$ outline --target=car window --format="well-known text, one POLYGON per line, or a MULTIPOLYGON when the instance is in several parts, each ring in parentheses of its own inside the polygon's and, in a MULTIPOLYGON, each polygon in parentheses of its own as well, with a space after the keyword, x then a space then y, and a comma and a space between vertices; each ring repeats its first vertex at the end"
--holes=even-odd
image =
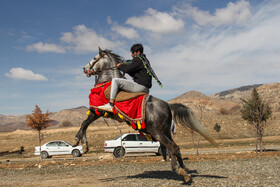
POLYGON ((49 142, 46 146, 50 147, 54 147, 58 146, 57 142, 49 142))
POLYGON ((138 141, 148 141, 145 136, 143 138, 140 134, 138 135, 137 136, 138 141))
POLYGON ((127 135, 123 140, 124 141, 136 141, 136 137, 135 134, 129 134, 131 135, 127 135))
POLYGON ((63 142, 58 142, 58 146, 67 146, 67 144, 63 142))

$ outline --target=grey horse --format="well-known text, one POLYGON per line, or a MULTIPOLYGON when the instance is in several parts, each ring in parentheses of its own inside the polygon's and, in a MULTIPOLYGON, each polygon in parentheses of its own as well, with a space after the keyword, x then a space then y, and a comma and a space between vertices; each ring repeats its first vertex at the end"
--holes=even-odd
MULTIPOLYGON (((180 124, 193 130, 200 134, 213 145, 218 146, 215 141, 210 135, 206 128, 197 120, 189 108, 181 104, 169 104, 166 102, 150 95, 146 101, 145 110, 145 120, 146 128, 139 131, 142 133, 150 135, 153 139, 158 141, 166 147, 170 151, 171 157, 171 166, 172 170, 183 176, 186 183, 191 180, 191 175, 187 173, 189 171, 184 165, 179 146, 173 141, 170 130, 172 118, 176 124, 180 124)), ((116 64, 121 61, 121 57, 109 50, 101 50, 99 47, 99 52, 84 68, 84 72, 89 78, 92 74, 96 76, 96 84, 108 82, 112 80, 113 77, 122 78, 123 74, 116 68, 116 64)), ((74 146, 78 145, 81 140, 85 154, 88 150, 88 144, 86 134, 87 127, 94 121, 103 115, 104 111, 99 111, 101 115, 91 112, 81 125, 80 129, 76 135, 74 146)), ((118 116, 111 114, 110 117, 114 119, 121 120, 118 116)))

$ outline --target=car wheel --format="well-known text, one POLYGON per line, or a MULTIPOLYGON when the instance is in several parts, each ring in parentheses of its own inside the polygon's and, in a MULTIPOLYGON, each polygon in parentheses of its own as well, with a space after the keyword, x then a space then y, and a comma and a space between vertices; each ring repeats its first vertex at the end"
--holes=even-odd
POLYGON ((72 151, 73 158, 74 157, 80 157, 81 155, 80 151, 76 149, 72 151))
POLYGON ((125 155, 125 151, 123 147, 119 147, 115 148, 115 149, 113 153, 113 154, 115 158, 120 158, 124 156, 125 155))
POLYGON ((48 152, 44 151, 42 151, 41 154, 41 158, 44 159, 48 158, 49 156, 48 152))

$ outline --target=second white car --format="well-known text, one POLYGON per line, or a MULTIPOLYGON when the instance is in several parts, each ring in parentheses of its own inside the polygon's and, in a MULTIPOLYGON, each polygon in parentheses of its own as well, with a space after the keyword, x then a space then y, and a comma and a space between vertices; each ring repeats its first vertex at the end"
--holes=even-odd
POLYGON ((112 152, 115 157, 117 158, 121 157, 125 155, 125 153, 155 153, 160 155, 161 153, 160 144, 159 142, 149 141, 144 137, 137 133, 128 133, 130 134, 125 134, 116 138, 115 140, 111 140, 105 141, 104 146, 104 151, 107 152, 112 152))

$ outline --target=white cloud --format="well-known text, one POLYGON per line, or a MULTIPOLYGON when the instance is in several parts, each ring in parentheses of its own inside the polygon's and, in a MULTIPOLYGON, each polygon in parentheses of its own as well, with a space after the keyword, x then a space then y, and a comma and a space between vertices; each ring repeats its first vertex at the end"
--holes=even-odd
POLYGON ((132 17, 127 19, 126 23, 140 29, 145 29, 143 30, 151 31, 155 33, 164 34, 172 33, 180 31, 184 26, 184 21, 181 19, 176 19, 172 16, 169 14, 165 12, 159 12, 151 8, 150 8, 146 10, 146 14, 144 16, 138 17, 132 17))
POLYGON ((112 30, 117 32, 119 34, 129 39, 139 38, 139 36, 136 30, 132 28, 122 27, 124 26, 115 25, 117 26, 114 26, 111 28, 112 30))
POLYGON ((68 43, 68 48, 73 49, 75 52, 80 53, 89 52, 93 52, 97 51, 99 46, 103 48, 113 48, 117 46, 121 43, 119 42, 114 42, 109 40, 105 38, 101 35, 99 35, 92 29, 88 28, 84 25, 78 25, 73 28, 73 32, 67 32, 63 33, 61 38, 60 39, 61 41, 66 43, 67 45, 68 43))
POLYGON ((214 27, 207 29, 194 28, 184 33, 188 37, 176 39, 172 48, 157 51, 152 53, 149 57, 151 62, 162 81, 169 88, 176 87, 176 92, 178 93, 190 90, 196 90, 201 91, 207 94, 227 89, 250 84, 263 83, 267 83, 279 81, 280 55, 280 43, 275 41, 280 41, 280 3, 275 1, 273 3, 267 2, 257 7, 250 17, 251 21, 244 25, 230 25, 227 27, 214 27))
MULTIPOLYGON (((36 51, 40 53, 52 52, 57 53, 64 53, 67 51, 72 51, 72 50, 77 53, 81 53, 94 52, 98 51, 98 47, 107 48, 111 49, 117 46, 121 46, 123 44, 119 41, 112 41, 98 34, 92 29, 88 28, 84 25, 78 25, 74 27, 73 28, 73 32, 68 32, 62 33, 62 37, 60 38, 60 42, 64 45, 51 44, 40 42, 30 45, 26 46, 26 50, 29 51, 36 51)), ((138 33, 133 33, 133 30, 129 29, 125 32, 125 29, 123 35, 127 37, 136 37, 138 33)), ((125 28, 117 28, 118 32, 120 30, 118 29, 123 29, 125 28)), ((110 21, 110 17, 109 20, 107 21, 110 21)))
POLYGON ((54 52, 55 53, 64 53, 66 52, 64 48, 55 44, 51 44, 45 43, 45 44, 41 42, 39 42, 34 44, 26 46, 27 51, 36 51, 40 53, 54 52))
POLYGON ((187 15, 191 17, 195 20, 197 24, 203 26, 207 25, 211 25, 218 26, 226 24, 239 24, 246 23, 250 17, 251 15, 250 7, 250 3, 249 2, 244 0, 240 0, 235 3, 229 2, 225 8, 217 9, 216 10, 214 14, 215 15, 212 15, 207 11, 200 10, 196 7, 192 7, 192 6, 188 4, 183 8, 182 7, 176 8, 179 13, 187 15))
POLYGON ((34 73, 30 70, 26 70, 22 68, 12 68, 9 72, 9 73, 4 74, 8 77, 15 79, 29 80, 36 81, 47 81, 48 79, 44 76, 40 74, 36 74, 34 73))

